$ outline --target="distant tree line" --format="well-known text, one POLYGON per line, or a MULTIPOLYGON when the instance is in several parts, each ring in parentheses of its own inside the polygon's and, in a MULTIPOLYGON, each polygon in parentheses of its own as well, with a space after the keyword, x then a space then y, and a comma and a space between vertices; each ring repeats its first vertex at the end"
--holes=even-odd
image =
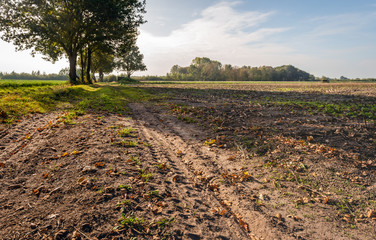
POLYGON ((0 79, 8 80, 12 79, 13 80, 68 80, 68 75, 61 71, 59 74, 52 74, 40 73, 40 71, 32 71, 32 73, 17 73, 13 71, 14 72, 8 73, 6 73, 0 72, 0 79))
POLYGON ((312 81, 316 80, 314 76, 291 65, 286 65, 278 67, 263 66, 261 67, 252 67, 248 66, 238 67, 227 64, 223 66, 220 62, 205 57, 201 58, 197 57, 192 62, 190 66, 184 67, 176 65, 173 66, 167 76, 171 80, 194 81, 312 81))

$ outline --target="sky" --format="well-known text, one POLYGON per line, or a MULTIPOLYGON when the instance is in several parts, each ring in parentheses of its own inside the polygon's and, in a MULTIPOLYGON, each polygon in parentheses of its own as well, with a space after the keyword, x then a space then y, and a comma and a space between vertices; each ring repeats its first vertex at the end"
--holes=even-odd
MULTIPOLYGON (((149 71, 136 74, 139 75, 165 75, 173 65, 188 66, 195 57, 207 57, 219 61, 223 64, 231 64, 235 66, 277 66, 291 64, 318 77, 325 76, 336 78, 343 76, 351 78, 376 78, 376 0, 282 0, 242 0, 236 1, 192 0, 188 1, 178 0, 146 0, 147 13, 145 17, 148 22, 140 27, 140 33, 138 43, 149 71)), ((41 60, 41 56, 31 57, 29 52, 15 52, 13 45, 0 41, 0 72, 29 72, 38 70, 48 73, 56 72, 69 65, 65 59, 54 64, 41 60)))

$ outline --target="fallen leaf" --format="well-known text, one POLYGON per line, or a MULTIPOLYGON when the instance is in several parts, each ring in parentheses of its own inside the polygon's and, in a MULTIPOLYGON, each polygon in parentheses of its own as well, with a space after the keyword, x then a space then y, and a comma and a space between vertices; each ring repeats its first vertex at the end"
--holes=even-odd
POLYGON ((77 155, 82 153, 82 151, 78 151, 77 150, 73 151, 70 155, 77 155))
POLYGON ((163 210, 162 207, 158 206, 154 206, 152 210, 152 211, 154 214, 158 214, 162 213, 163 210))
POLYGON ((376 210, 370 210, 367 214, 368 218, 375 218, 376 216, 376 210))
POLYGON ((247 223, 245 222, 240 218, 238 218, 239 224, 245 231, 249 232, 249 228, 247 223))
POLYGON ((183 155, 182 151, 180 150, 177 151, 177 156, 180 157, 183 155))
POLYGON ((82 185, 87 183, 87 181, 86 177, 82 177, 78 179, 77 182, 78 184, 82 185))
POLYGON ((104 167, 105 165, 105 163, 101 162, 97 162, 96 164, 95 162, 95 167, 100 168, 100 167, 104 167))

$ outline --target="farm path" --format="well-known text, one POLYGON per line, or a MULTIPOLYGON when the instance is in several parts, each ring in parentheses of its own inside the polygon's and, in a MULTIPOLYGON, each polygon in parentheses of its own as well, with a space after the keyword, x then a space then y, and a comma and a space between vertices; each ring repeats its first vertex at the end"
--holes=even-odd
MULTIPOLYGON (((276 226, 272 224, 273 218, 263 215, 261 209, 246 196, 247 190, 261 184, 247 173, 242 172, 242 162, 235 163, 232 158, 236 153, 223 149, 213 149, 204 144, 204 133, 191 125, 183 123, 172 116, 159 111, 154 107, 148 107, 140 103, 130 104, 136 124, 142 137, 150 144, 153 157, 160 160, 167 161, 172 168, 173 180, 178 183, 176 190, 181 198, 193 202, 197 211, 204 214, 210 211, 226 217, 223 226, 230 234, 230 239, 246 239, 245 236, 251 239, 291 239, 295 238, 294 234, 288 231, 286 226, 276 226), (228 172, 239 172, 239 175, 227 176, 228 172), (228 177, 230 181, 222 181, 228 177)), ((279 225, 284 225, 281 221, 279 225)))

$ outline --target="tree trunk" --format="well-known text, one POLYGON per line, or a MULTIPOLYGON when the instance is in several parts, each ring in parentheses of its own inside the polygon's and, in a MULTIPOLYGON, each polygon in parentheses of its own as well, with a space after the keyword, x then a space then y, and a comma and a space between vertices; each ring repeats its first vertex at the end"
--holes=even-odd
POLYGON ((92 52, 91 47, 88 47, 87 54, 87 62, 86 77, 88 84, 93 84, 93 82, 90 75, 91 73, 91 58, 92 52))
POLYGON ((70 66, 69 73, 69 80, 70 84, 75 85, 77 85, 78 84, 76 72, 77 56, 77 54, 75 53, 71 53, 73 54, 69 55, 69 62, 70 66))
POLYGON ((81 50, 80 53, 81 57, 80 55, 81 64, 80 62, 81 66, 81 82, 84 83, 85 83, 85 64, 83 50, 81 50))
POLYGON ((102 70, 100 70, 99 73, 99 81, 102 82, 104 81, 104 74, 102 70))

